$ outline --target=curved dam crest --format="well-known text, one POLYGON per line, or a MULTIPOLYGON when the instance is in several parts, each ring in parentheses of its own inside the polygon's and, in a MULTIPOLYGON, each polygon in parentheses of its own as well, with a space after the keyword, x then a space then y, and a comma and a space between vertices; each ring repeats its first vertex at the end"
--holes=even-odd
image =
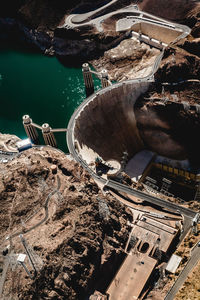
POLYGON ((78 142, 80 146, 80 154, 85 145, 101 156, 105 160, 113 159, 120 160, 123 152, 128 151, 129 155, 132 156, 139 151, 144 148, 144 145, 136 125, 136 120, 133 108, 138 97, 148 89, 149 83, 142 82, 140 83, 136 83, 134 87, 130 84, 115 87, 106 93, 99 94, 95 99, 86 106, 77 119, 74 129, 74 137, 78 142))

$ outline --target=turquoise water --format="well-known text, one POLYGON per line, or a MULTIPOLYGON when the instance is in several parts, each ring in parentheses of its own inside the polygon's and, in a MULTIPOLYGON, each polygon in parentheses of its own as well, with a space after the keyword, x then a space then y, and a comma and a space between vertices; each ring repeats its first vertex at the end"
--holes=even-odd
MULTIPOLYGON (((29 114, 33 121, 41 125, 47 122, 53 128, 63 128, 67 127, 68 122, 73 112, 76 108, 85 98, 85 94, 84 85, 81 68, 66 68, 54 57, 47 57, 40 54, 16 50, 4 49, 0 51, 0 99, 1 103, 0 118, 0 132, 5 133, 15 134, 21 138, 26 137, 22 123, 22 115, 29 114)), ((64 133, 57 133, 56 138, 61 149, 67 151, 66 141, 64 133)), ((99 80, 95 79, 96 90, 100 85, 99 80)))

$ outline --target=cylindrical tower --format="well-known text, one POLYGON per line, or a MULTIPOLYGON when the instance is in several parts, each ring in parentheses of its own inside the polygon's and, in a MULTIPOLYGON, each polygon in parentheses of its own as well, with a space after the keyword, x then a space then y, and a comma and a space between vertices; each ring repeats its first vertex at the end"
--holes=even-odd
POLYGON ((103 69, 101 72, 101 80, 102 88, 104 88, 110 85, 108 75, 108 73, 106 69, 103 69))
POLYGON ((37 130, 32 124, 32 119, 28 116, 30 115, 24 115, 23 118, 23 123, 25 131, 27 135, 33 143, 38 144, 39 139, 38 138, 38 134, 37 130))
POLYGON ((51 127, 49 126, 50 125, 46 123, 42 125, 42 132, 45 144, 48 145, 49 145, 56 148, 57 146, 56 140, 54 135, 52 131, 51 132, 51 127))
POLYGON ((89 64, 88 63, 84 63, 82 66, 82 69, 85 86, 86 96, 87 97, 94 93, 94 84, 91 71, 90 70, 89 64))

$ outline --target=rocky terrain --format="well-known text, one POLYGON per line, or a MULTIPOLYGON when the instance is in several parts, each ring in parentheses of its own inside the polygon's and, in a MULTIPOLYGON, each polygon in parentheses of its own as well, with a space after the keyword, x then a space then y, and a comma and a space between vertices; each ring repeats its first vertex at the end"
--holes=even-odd
MULTIPOLYGON (((103 64, 102 57, 104 60, 104 52, 116 46, 125 38, 122 34, 116 33, 113 20, 109 20, 105 23, 103 32, 99 32, 92 26, 86 26, 81 29, 67 29, 59 28, 65 17, 74 11, 81 12, 89 11, 101 5, 104 1, 81 0, 77 0, 72 3, 61 0, 57 1, 56 4, 52 1, 42 1, 32 0, 28 1, 22 0, 17 0, 14 5, 10 0, 0 6, 0 39, 24 43, 49 55, 56 55, 61 56, 64 61, 71 56, 78 56, 81 62, 87 60, 94 58, 100 58, 100 63, 103 64)), ((124 0, 113 4, 110 10, 126 6, 132 3, 137 3, 140 9, 176 22, 186 24, 192 28, 192 36, 187 42, 186 48, 192 48, 197 41, 193 39, 200 37, 199 27, 199 16, 200 6, 198 2, 194 0, 184 1, 177 0, 163 1, 159 1, 159 6, 157 1, 151 0, 138 1, 124 0)), ((125 51, 123 58, 123 50, 121 54, 120 64, 126 64, 129 60, 130 66, 127 76, 131 78, 131 70, 134 57, 130 57, 125 51)), ((142 59, 143 51, 136 51, 136 59, 142 59)), ((109 60, 109 54, 105 53, 105 61, 109 60)), ((149 53, 147 48, 147 60, 146 64, 148 65, 149 53)), ((119 64, 115 63, 112 68, 117 68, 119 64)), ((153 52, 150 56, 154 56, 153 52)))
MULTIPOLYGON (((39 149, 31 149, 21 154, 18 158, 6 163, 0 163, 0 201, 1 205, 0 222, 1 253, 8 243, 4 240, 7 235, 12 236, 12 246, 10 250, 20 254, 25 252, 18 236, 21 232, 27 242, 44 263, 34 280, 29 278, 23 268, 19 265, 13 270, 9 269, 3 292, 4 297, 12 296, 12 298, 27 299, 82 299, 94 293, 95 289, 103 292, 114 272, 124 256, 123 249, 127 241, 129 230, 127 222, 133 220, 130 211, 111 196, 104 196, 92 179, 78 164, 71 161, 62 153, 47 147, 39 149)), ((28 261, 27 266, 31 270, 28 261)))
POLYGON ((105 51, 103 56, 100 59, 94 60, 91 62, 95 69, 99 71, 102 69, 102 65, 108 71, 110 80, 116 81, 120 81, 148 76, 152 70, 152 66, 156 58, 160 52, 158 49, 151 49, 149 45, 142 43, 142 44, 136 39, 127 39, 122 41, 119 45, 109 50, 105 51))
POLYGON ((175 298, 175 300, 184 300, 189 299, 192 297, 193 300, 197 300, 199 299, 200 291, 200 284, 199 280, 200 268, 200 263, 198 263, 198 264, 191 273, 186 281, 184 285, 177 294, 175 298))
MULTIPOLYGON (((63 153, 46 147, 39 149, 31 149, 21 154, 17 158, 6 162, 0 161, 0 226, 1 252, 9 244, 5 239, 8 235, 12 235, 12 250, 16 253, 24 253, 24 249, 18 236, 22 232, 26 240, 43 262, 42 268, 32 281, 19 264, 13 270, 9 269, 3 292, 4 298, 21 299, 83 299, 91 295, 91 299, 98 299, 96 295, 104 292, 117 267, 124 257, 123 251, 129 232, 128 222, 132 217, 130 211, 111 196, 106 196, 101 193, 91 177, 76 163, 69 160, 63 153)), ((115 32, 113 24, 108 22, 104 26, 105 32, 100 34, 93 28, 89 27, 82 30, 60 30, 57 25, 62 24, 64 16, 69 15, 74 8, 86 10, 94 6, 94 0, 57 1, 21 0, 10 1, 0 4, 0 40, 4 42, 8 40, 20 41, 46 54, 58 56, 63 63, 68 63, 70 57, 80 57, 80 63, 88 58, 97 70, 107 68, 111 80, 124 80, 147 75, 159 51, 144 44, 140 45, 136 40, 125 39, 115 32), (107 48, 105 47, 117 38, 123 38, 120 42, 107 48), (100 48, 103 43, 105 49, 100 48)), ((138 109, 139 121, 148 113, 159 113, 168 123, 168 127, 156 123, 154 119, 151 120, 151 131, 160 130, 161 134, 171 133, 177 137, 181 134, 183 146, 187 148, 196 164, 199 153, 199 145, 195 144, 198 140, 199 126, 199 115, 195 109, 182 109, 178 115, 183 127, 176 128, 176 132, 169 131, 176 125, 176 118, 170 118, 176 112, 171 110, 171 103, 166 103, 164 109, 160 101, 166 98, 170 101, 179 102, 184 101, 191 105, 200 104, 200 86, 198 82, 186 83, 176 86, 166 86, 163 90, 159 82, 174 82, 200 78, 200 5, 198 1, 188 0, 152 0, 134 1, 122 0, 119 5, 124 5, 137 2, 140 9, 167 19, 187 25, 192 28, 191 35, 166 49, 159 69, 155 76, 157 83, 144 96, 144 100, 138 109)), ((175 299, 199 299, 199 264, 175 299)), ((15 151, 15 143, 18 139, 10 136, 0 135, 0 150, 15 151)), ((188 206, 198 211, 199 203, 190 202, 188 206)), ((190 247, 186 240, 185 249, 181 253, 187 256, 190 247)), ((148 299, 160 299, 153 290, 148 299)), ((148 134, 148 128, 142 123, 144 134, 148 134)), ((102 1, 96 1, 97 6, 102 1)))

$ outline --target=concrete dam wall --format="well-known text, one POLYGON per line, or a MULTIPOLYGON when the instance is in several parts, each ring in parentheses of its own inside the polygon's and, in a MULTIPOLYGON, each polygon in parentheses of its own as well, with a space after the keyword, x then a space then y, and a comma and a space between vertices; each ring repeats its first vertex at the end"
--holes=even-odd
POLYGON ((120 162, 124 151, 128 152, 129 159, 141 150, 145 149, 150 150, 160 155, 179 160, 188 159, 193 162, 199 164, 199 154, 200 148, 197 137, 200 127, 199 116, 192 111, 185 112, 182 103, 170 103, 166 105, 160 102, 151 104, 144 100, 143 94, 149 89, 150 82, 131 82, 121 83, 114 86, 103 89, 98 93, 91 96, 76 117, 74 122, 73 139, 75 147, 79 156, 89 164, 95 160, 95 157, 99 156, 106 161, 112 159, 116 160, 120 162))
POLYGON ((86 147, 91 149, 103 158, 104 160, 113 159, 120 161, 124 151, 128 151, 130 157, 137 153, 139 151, 145 147, 140 136, 136 125, 136 121, 134 111, 134 105, 138 97, 147 90, 149 86, 149 82, 128 83, 114 86, 110 89, 108 88, 103 90, 100 94, 95 96, 84 108, 76 119, 74 130, 74 139, 78 141, 80 148, 86 147))

